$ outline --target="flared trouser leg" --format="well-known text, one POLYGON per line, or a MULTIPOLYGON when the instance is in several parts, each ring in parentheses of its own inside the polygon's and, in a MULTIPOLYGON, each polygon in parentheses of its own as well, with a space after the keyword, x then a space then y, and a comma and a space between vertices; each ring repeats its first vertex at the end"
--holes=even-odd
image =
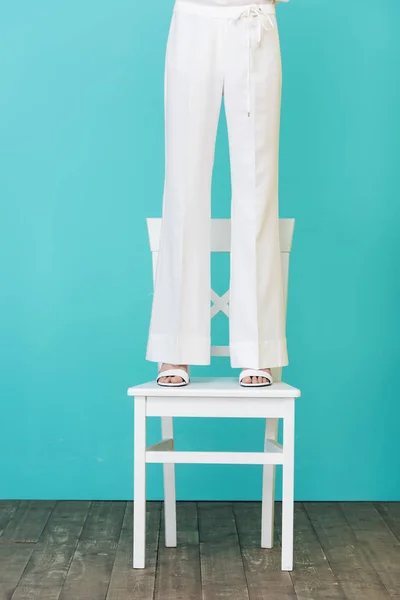
POLYGON ((230 346, 231 366, 236 367, 264 368, 284 366, 288 364, 285 330, 285 311, 280 252, 278 208, 278 158, 282 77, 279 37, 276 19, 274 14, 266 23, 274 24, 274 28, 261 29, 257 18, 231 20, 227 29, 224 97, 229 139, 232 183, 230 281, 230 346))
POLYGON ((197 15, 173 11, 167 44, 165 70, 165 174, 162 215, 162 227, 146 356, 147 360, 177 364, 194 364, 205 365, 210 363, 210 254, 211 186, 216 136, 221 105, 223 84, 221 30, 223 23, 218 19, 208 19, 197 15))

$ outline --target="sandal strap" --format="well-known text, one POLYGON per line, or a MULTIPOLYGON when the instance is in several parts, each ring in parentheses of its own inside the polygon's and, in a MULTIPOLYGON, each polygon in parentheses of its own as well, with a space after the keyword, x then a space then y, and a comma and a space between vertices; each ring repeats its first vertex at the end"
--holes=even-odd
POLYGON ((265 377, 271 384, 273 383, 273 379, 270 373, 267 372, 263 370, 255 369, 243 369, 239 375, 239 379, 240 383, 245 377, 265 377))
POLYGON ((170 369, 162 371, 158 374, 157 378, 157 382, 161 377, 168 376, 178 376, 182 378, 186 383, 189 383, 189 376, 187 372, 183 369, 175 368, 177 369, 170 369))

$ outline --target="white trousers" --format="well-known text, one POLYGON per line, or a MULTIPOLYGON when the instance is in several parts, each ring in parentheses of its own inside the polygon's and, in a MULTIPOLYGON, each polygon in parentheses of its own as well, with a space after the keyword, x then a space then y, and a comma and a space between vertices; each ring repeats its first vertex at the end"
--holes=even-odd
POLYGON ((274 3, 266 1, 256 4, 239 4, 237 0, 175 0, 167 44, 165 68, 165 172, 161 236, 146 356, 147 360, 177 364, 210 365, 210 244, 211 186, 216 137, 223 94, 228 130, 232 190, 231 211, 230 298, 229 342, 231 367, 259 368, 284 366, 288 364, 285 330, 285 314, 280 255, 278 210, 278 159, 282 76, 279 37, 274 3))

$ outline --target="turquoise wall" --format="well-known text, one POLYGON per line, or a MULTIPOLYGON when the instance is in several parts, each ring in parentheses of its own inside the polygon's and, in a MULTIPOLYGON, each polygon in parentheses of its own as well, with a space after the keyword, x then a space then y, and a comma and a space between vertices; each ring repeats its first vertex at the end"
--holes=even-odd
MULTIPOLYGON (((132 402, 126 397, 126 387, 154 378, 157 365, 144 360, 152 296, 151 260, 145 224, 146 216, 160 216, 163 179, 163 80, 164 54, 173 0, 21 1, 0 4, 0 222, 1 298, 0 302, 1 376, 0 497, 5 498, 65 498, 124 499, 132 497, 132 402)), ((398 73, 400 4, 391 0, 354 0, 345 3, 328 0, 294 0, 278 7, 283 66, 280 196, 281 217, 296 217, 288 311, 289 364, 284 378, 303 389, 297 412, 296 498, 300 500, 400 500, 399 437, 400 400, 397 394, 400 321, 399 163, 400 89, 398 73)), ((258 499, 261 491, 261 467, 201 466, 178 466, 179 499, 258 499)), ((180 448, 262 448, 263 422, 182 420, 176 424, 177 443, 180 448)), ((229 217, 230 186, 225 114, 221 113, 213 187, 213 217, 229 217)), ((192 375, 232 375, 228 359, 214 359, 210 367, 193 367, 192 375)), ((225 255, 213 258, 214 287, 222 292, 227 283, 225 255)), ((162 492, 159 466, 149 465, 148 498, 159 498, 162 492)), ((213 325, 213 343, 226 342, 227 322, 220 316, 213 325)), ((149 442, 157 441, 159 422, 149 423, 149 442)))

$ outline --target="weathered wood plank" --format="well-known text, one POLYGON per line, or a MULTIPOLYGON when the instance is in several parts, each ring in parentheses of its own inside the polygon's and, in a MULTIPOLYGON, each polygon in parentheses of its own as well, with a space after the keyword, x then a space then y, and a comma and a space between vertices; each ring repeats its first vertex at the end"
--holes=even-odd
POLYGON ((17 586, 17 587, 9 600, 58 600, 59 596, 59 591, 55 588, 49 588, 26 586, 17 586))
MULTIPOLYGON (((196 502, 185 502, 181 501, 177 503, 177 545, 183 544, 186 545, 191 544, 198 545, 199 543, 198 521, 197 506, 196 502)), ((165 545, 165 536, 164 513, 164 504, 162 504, 161 517, 160 545, 165 545)))
POLYGON ((16 583, 12 584, 13 583, 1 583, 0 581, 0 600, 10 600, 16 586, 16 583))
POLYGON ((81 535, 91 507, 91 501, 58 501, 38 541, 54 544, 65 544, 67 545, 76 544, 81 535))
POLYGON ((3 583, 17 584, 34 550, 36 544, 30 543, 25 544, 21 543, 5 542, 0 545, 0 582, 3 583))
POLYGON ((250 600, 295 600, 296 596, 292 581, 289 572, 281 572, 281 549, 276 527, 274 531, 274 547, 270 549, 261 548, 261 502, 233 502, 233 509, 236 521, 250 600))
POLYGON ((400 547, 400 543, 396 536, 380 513, 372 502, 341 502, 339 505, 346 519, 357 538, 362 541, 366 539, 369 543, 389 545, 396 545, 400 547))
POLYGON ((31 587, 54 587, 59 593, 66 576, 88 513, 90 502, 58 502, 41 535, 18 585, 20 586, 31 587))
POLYGON ((161 502, 147 502, 146 506, 147 520, 146 527, 147 531, 146 544, 146 566, 145 570, 132 568, 133 558, 132 538, 133 512, 132 502, 128 502, 126 509, 108 591, 106 600, 153 600, 155 584, 158 545, 160 526, 161 502))
POLYGON ((1 537, 1 542, 7 541, 22 542, 37 542, 47 522, 56 503, 55 501, 21 501, 9 522, 5 528, 1 537))
POLYGON ((103 540, 111 542, 111 541, 118 542, 126 507, 126 501, 93 501, 80 538, 81 541, 94 541, 99 542, 103 540))
POLYGON ((56 545, 45 543, 37 543, 35 549, 20 580, 19 585, 27 587, 46 587, 51 586, 59 592, 63 584, 76 549, 76 545, 56 545))
POLYGON ((347 520, 360 543, 366 555, 378 574, 386 589, 392 598, 396 595, 400 595, 400 544, 396 537, 376 509, 372 503, 352 502, 350 503, 341 503, 340 505, 347 520))
POLYGON ((363 600, 386 600, 390 597, 377 573, 365 552, 345 518, 340 506, 336 503, 322 502, 303 503, 308 515, 335 576, 339 582, 346 598, 363 598, 363 600))
POLYGON ((198 515, 199 541, 205 543, 209 542, 211 543, 215 542, 219 543, 232 541, 232 543, 238 545, 238 537, 232 502, 197 502, 198 515))
POLYGON ((102 540, 98 541, 92 540, 79 541, 76 549, 60 595, 59 600, 99 600, 104 600, 106 597, 115 557, 117 546, 116 541, 102 540))
POLYGON ((165 548, 164 514, 163 505, 161 512, 160 534, 158 554, 155 594, 155 600, 201 600, 201 588, 200 565, 198 538, 198 520, 196 502, 177 502, 177 548, 165 548))
MULTIPOLYGON (((233 509, 237 530, 239 534, 240 538, 244 540, 246 536, 253 540, 255 545, 261 545, 261 502, 249 502, 233 502, 233 509)), ((278 522, 278 528, 274 526, 274 545, 280 546, 280 540, 278 534, 280 525, 278 522)))
POLYGON ((202 600, 218 600, 222 599, 237 600, 249 600, 249 595, 233 509, 232 503, 204 502, 198 504, 201 572, 202 590, 202 600))
POLYGON ((198 546, 191 544, 186 545, 182 544, 175 548, 167 548, 160 543, 158 557, 156 583, 154 600, 202 600, 199 550, 198 546))
POLYGON ((380 514, 396 537, 399 542, 400 540, 400 502, 376 502, 375 506, 380 514))
POLYGON ((1 500, 0 503, 0 543, 2 540, 2 536, 5 528, 15 513, 21 501, 13 501, 1 500))
POLYGON ((60 600, 94 600, 105 600, 109 584, 126 507, 126 502, 118 501, 93 501, 91 505, 88 516, 85 523, 60 595, 60 600))
MULTIPOLYGON (((291 577, 297 597, 302 600, 343 600, 345 596, 334 574, 302 504, 296 501, 295 506, 294 535, 294 569, 291 573, 291 577)), ((275 508, 275 528, 281 544, 281 532, 282 502, 277 502, 275 508)))

